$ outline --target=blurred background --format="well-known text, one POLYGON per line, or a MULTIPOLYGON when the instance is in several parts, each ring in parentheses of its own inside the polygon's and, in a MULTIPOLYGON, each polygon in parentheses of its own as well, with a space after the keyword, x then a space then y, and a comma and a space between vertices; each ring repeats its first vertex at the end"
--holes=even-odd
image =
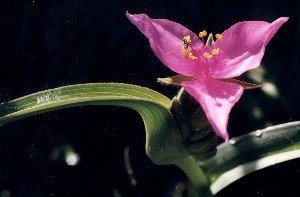
MULTIPOLYGON (((300 0, 221 0, 215 1, 193 0, 188 1, 170 0, 97 0, 1 0, 0 5, 0 102, 5 102, 34 92, 71 84, 98 82, 117 82, 130 83, 148 87, 172 97, 177 93, 178 88, 163 86, 157 83, 155 78, 170 76, 174 74, 159 61, 151 50, 148 41, 126 17, 124 12, 137 13, 145 13, 154 18, 166 18, 182 24, 196 33, 204 29, 218 34, 239 21, 252 20, 262 20, 271 22, 282 16, 291 17, 281 28, 268 45, 261 67, 243 75, 242 80, 263 84, 261 89, 246 91, 231 113, 229 124, 230 137, 236 136, 272 125, 299 120, 300 76, 299 62, 300 8, 300 0)), ((32 117, 0 127, 0 197, 23 196, 176 196, 186 187, 186 176, 174 166, 155 166, 147 157, 144 150, 145 136, 143 123, 138 114, 131 110, 119 107, 101 106, 91 106, 60 110, 32 117), (133 170, 134 176, 128 177, 127 170, 133 170), (124 167, 130 159, 130 169, 124 167)), ((253 174, 228 188, 220 196, 238 195, 249 196, 265 196, 277 194, 288 194, 297 188, 297 181, 300 177, 300 161, 294 161, 287 164, 253 174)))

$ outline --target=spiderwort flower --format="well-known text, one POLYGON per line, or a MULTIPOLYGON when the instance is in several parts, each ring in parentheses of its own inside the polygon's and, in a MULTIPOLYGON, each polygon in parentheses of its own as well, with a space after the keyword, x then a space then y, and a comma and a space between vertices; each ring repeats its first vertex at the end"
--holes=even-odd
POLYGON ((240 22, 232 26, 221 34, 215 34, 216 42, 211 35, 207 38, 207 44, 204 43, 204 39, 207 35, 207 31, 201 31, 198 36, 185 27, 175 22, 164 19, 150 19, 147 15, 143 14, 132 15, 126 12, 128 18, 149 40, 151 48, 158 58, 168 67, 180 75, 175 76, 174 81, 179 81, 181 86, 200 103, 208 119, 217 135, 223 138, 227 141, 229 137, 227 130, 227 125, 230 111, 234 105, 240 98, 245 88, 251 87, 247 83, 232 79, 251 69, 258 67, 264 54, 265 47, 277 31, 288 19, 287 17, 282 17, 271 23, 263 21, 252 21, 240 22))

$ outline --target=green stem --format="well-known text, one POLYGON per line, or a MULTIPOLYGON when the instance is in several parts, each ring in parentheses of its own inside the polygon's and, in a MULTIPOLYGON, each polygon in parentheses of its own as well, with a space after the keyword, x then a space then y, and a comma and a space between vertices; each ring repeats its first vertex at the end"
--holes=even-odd
POLYGON ((200 166, 192 156, 188 156, 188 157, 179 160, 175 163, 178 167, 182 169, 189 179, 195 189, 196 190, 197 190, 199 195, 202 194, 204 195, 202 196, 209 196, 209 185, 210 185, 206 175, 204 173, 201 167, 200 166))

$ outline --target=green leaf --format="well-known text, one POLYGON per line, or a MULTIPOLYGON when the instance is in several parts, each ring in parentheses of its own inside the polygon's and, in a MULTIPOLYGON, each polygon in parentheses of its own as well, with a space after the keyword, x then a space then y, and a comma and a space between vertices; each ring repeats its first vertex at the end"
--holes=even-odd
POLYGON ((192 158, 183 144, 182 136, 170 112, 171 100, 157 92, 150 89, 132 85, 116 83, 96 83, 94 84, 85 84, 62 87, 40 92, 16 99, 12 101, 0 104, 0 126, 16 120, 46 112, 71 107, 89 105, 114 105, 128 107, 138 112, 141 116, 144 122, 146 130, 146 153, 153 162, 161 165, 174 164, 181 168, 187 175, 195 187, 196 191, 200 190, 209 196, 207 175, 211 184, 211 192, 215 194, 233 182, 246 175, 254 171, 285 161, 300 157, 300 122, 289 123, 268 128, 264 130, 257 131, 231 140, 218 146, 218 150, 216 155, 207 161, 202 161, 199 166, 194 158, 192 158), (206 172, 205 176, 202 168, 206 172))
POLYGON ((265 129, 256 131, 236 138, 232 138, 229 142, 221 144, 217 148, 217 154, 212 158, 201 164, 201 166, 211 182, 211 190, 214 195, 230 184, 252 172, 293 159, 300 158, 300 121, 270 127, 265 129))
POLYGON ((146 152, 150 159, 155 163, 160 165, 175 164, 185 172, 193 184, 197 189, 208 189, 208 181, 201 168, 197 165, 196 161, 189 153, 183 144, 183 138, 170 111, 171 104, 171 100, 159 93, 147 88, 133 85, 118 83, 95 83, 93 84, 83 84, 61 87, 40 92, 26 96, 4 103, 0 104, 0 126, 10 122, 49 111, 78 106, 93 105, 112 105, 128 107, 138 112, 143 119, 146 131, 146 142, 145 146, 146 152))
POLYGON ((94 84, 86 84, 67 86, 40 92, 23 97, 4 103, 0 104, 0 126, 19 119, 50 111, 77 106, 92 105, 114 105, 128 107, 138 112, 141 116, 144 122, 146 130, 146 153, 155 164, 175 164, 174 160, 189 156, 182 142, 182 137, 177 127, 169 110, 171 104, 171 100, 161 94, 150 89, 138 86, 118 83, 96 83, 94 84))

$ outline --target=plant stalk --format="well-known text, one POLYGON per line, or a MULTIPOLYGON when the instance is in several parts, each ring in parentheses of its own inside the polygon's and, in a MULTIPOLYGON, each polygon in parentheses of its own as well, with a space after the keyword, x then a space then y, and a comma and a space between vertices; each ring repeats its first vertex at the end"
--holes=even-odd
POLYGON ((182 169, 189 179, 193 187, 193 190, 198 191, 195 193, 199 194, 196 196, 211 196, 211 193, 209 187, 210 185, 207 177, 202 169, 195 159, 191 156, 188 156, 187 158, 181 159, 176 162, 176 165, 181 169, 182 169))

